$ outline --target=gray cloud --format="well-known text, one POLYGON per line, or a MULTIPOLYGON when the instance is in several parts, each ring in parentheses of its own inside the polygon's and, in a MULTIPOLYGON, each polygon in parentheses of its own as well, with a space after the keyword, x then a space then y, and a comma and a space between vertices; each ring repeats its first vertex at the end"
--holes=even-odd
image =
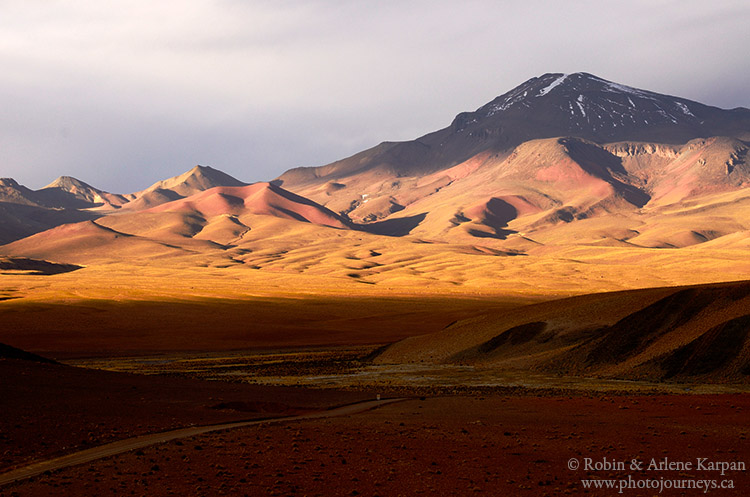
POLYGON ((529 78, 545 72, 587 71, 621 83, 689 98, 722 107, 750 106, 750 69, 746 62, 750 10, 745 1, 644 1, 619 2, 471 1, 350 2, 336 1, 290 2, 222 0, 149 2, 142 0, 115 2, 6 0, 0 4, 0 103, 0 173, 37 189, 61 174, 73 175, 106 190, 133 191, 198 164, 212 165, 246 181, 269 180, 291 167, 328 163, 385 140, 408 140, 447 125, 458 112, 474 109, 529 78))

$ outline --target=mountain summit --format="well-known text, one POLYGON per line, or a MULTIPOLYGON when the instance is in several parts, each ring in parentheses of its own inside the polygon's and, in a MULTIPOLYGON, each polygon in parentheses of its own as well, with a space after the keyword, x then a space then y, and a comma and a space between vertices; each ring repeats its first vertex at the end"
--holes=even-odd
POLYGON ((123 195, 109 193, 98 189, 84 182, 69 176, 61 176, 36 193, 40 198, 44 198, 49 206, 57 205, 58 206, 63 205, 71 208, 89 208, 93 206, 103 206, 105 209, 110 208, 118 208, 128 201, 123 195))
POLYGON ((550 73, 529 80, 473 112, 460 114, 450 128, 457 133, 474 133, 494 130, 501 143, 512 144, 520 140, 561 136, 574 136, 602 143, 630 140, 684 143, 694 138, 720 135, 735 136, 739 133, 747 136, 750 113, 748 109, 723 110, 685 99, 639 89, 612 82, 587 73, 562 74, 550 73))
POLYGON ((587 73, 580 72, 571 74, 549 73, 530 79, 474 111, 459 114, 448 127, 407 142, 386 142, 348 158, 322 167, 292 169, 278 179, 287 189, 325 179, 333 180, 373 170, 398 176, 419 176, 432 173, 455 166, 482 152, 509 154, 516 146, 534 139, 562 137, 576 137, 602 144, 629 141, 671 144, 683 144, 693 139, 724 136, 746 140, 750 139, 750 110, 743 108, 724 110, 682 98, 665 95, 612 82, 587 73))
POLYGON ((128 210, 140 210, 187 197, 218 186, 227 186, 232 187, 246 186, 247 184, 221 171, 208 166, 197 165, 188 171, 180 175, 157 182, 146 189, 129 195, 130 202, 124 208, 128 210))
POLYGON ((246 184, 223 172, 208 166, 197 165, 188 171, 178 176, 157 182, 145 191, 153 191, 158 189, 165 190, 171 190, 183 196, 186 196, 218 186, 246 186, 246 184))
POLYGON ((735 228, 728 224, 718 229, 703 220, 677 232, 653 230, 651 235, 636 238, 643 229, 644 213, 670 208, 678 210, 697 199, 743 191, 750 185, 750 165, 747 160, 750 134, 750 109, 723 110, 686 99, 621 85, 587 73, 548 73, 527 81, 472 112, 460 113, 448 127, 408 142, 382 144, 324 167, 292 169, 278 178, 277 183, 357 222, 411 220, 411 235, 462 242, 475 238, 509 240, 503 247, 527 247, 528 239, 540 244, 548 235, 550 240, 564 231, 560 226, 583 220, 618 219, 629 228, 613 225, 575 234, 575 240, 609 244, 634 243, 645 246, 686 246, 732 233, 735 228))

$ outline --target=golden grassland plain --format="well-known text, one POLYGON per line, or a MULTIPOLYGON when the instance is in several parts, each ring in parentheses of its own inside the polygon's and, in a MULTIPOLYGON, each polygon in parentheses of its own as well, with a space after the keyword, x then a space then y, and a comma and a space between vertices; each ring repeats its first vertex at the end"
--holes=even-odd
POLYGON ((498 299, 485 296, 389 295, 379 292, 353 292, 353 287, 372 288, 343 279, 341 286, 330 285, 320 292, 324 282, 316 278, 280 276, 249 270, 165 270, 120 266, 116 268, 87 268, 69 273, 51 276, 2 275, 4 301, 0 302, 1 342, 56 358, 90 356, 110 356, 187 351, 377 344, 391 343, 407 336, 439 330, 455 321, 486 311, 501 311, 529 301, 520 297, 498 299), (309 282, 309 286, 290 286, 290 280, 309 282))
MULTIPOLYGON (((530 255, 507 256, 477 247, 425 242, 411 237, 391 238, 326 229, 332 236, 325 237, 317 226, 314 239, 302 239, 296 246, 285 236, 286 248, 282 250, 269 241, 273 256, 254 250, 243 263, 223 265, 210 253, 116 261, 116 254, 100 253, 101 259, 72 272, 44 276, 6 269, 0 276, 0 341, 39 353, 71 357, 148 354, 153 352, 379 344, 391 343, 406 337, 439 331, 455 321, 486 313, 500 314, 519 306, 576 295, 643 288, 709 283, 750 278, 750 261, 744 248, 689 247, 678 249, 590 246, 545 246, 530 255)), ((76 262, 74 256, 58 262, 76 262)))

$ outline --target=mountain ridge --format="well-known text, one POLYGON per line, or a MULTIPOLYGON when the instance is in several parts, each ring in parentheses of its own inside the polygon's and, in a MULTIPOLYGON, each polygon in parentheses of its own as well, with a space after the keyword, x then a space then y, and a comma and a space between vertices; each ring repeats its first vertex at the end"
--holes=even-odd
POLYGON ((96 219, 118 211, 139 211, 187 197, 217 186, 243 186, 247 184, 238 180, 227 174, 211 167, 198 165, 179 175, 155 183, 146 189, 128 194, 108 193, 71 176, 61 176, 46 186, 38 190, 31 190, 11 178, 0 178, 0 213, 4 220, 4 226, 0 230, 0 243, 9 243, 64 224, 96 219))
POLYGON ((723 135, 734 136, 746 140, 750 139, 750 110, 740 107, 730 110, 720 109, 682 98, 664 95, 611 82, 587 73, 548 73, 530 79, 471 112, 459 113, 447 127, 406 142, 384 142, 365 151, 327 165, 310 168, 295 168, 279 176, 276 181, 288 188, 316 179, 339 179, 367 169, 378 168, 400 175, 424 175, 455 166, 483 150, 491 149, 495 152, 506 152, 523 142, 532 139, 572 136, 587 139, 599 143, 626 141, 664 142, 681 144, 695 138, 723 135), (604 101, 623 110, 644 108, 631 116, 633 122, 627 126, 609 125, 606 130, 597 130, 597 122, 591 123, 592 111, 604 101), (592 128, 586 129, 581 126, 585 117, 592 128), (576 97, 586 95, 582 103, 576 97))
MULTIPOLYGON (((750 167, 747 160, 750 109, 723 110, 684 99, 614 83, 587 73, 548 73, 529 80, 471 112, 460 113, 449 126, 409 142, 384 143, 342 160, 315 168, 295 168, 283 174, 274 182, 364 224, 428 212, 423 222, 412 234, 468 241, 467 231, 480 238, 507 238, 515 232, 528 232, 595 216, 622 213, 630 217, 638 216, 640 210, 662 207, 700 196, 747 188, 750 183, 750 167), (507 204, 509 199, 524 211, 539 213, 538 219, 528 216, 523 223, 507 204), (589 184, 588 194, 578 187, 589 184), (500 218, 493 210, 504 210, 500 218), (466 212, 478 213, 473 219, 466 212), (537 149, 530 156, 529 147, 537 149)), ((612 233, 610 244, 619 239, 612 233)))
MULTIPOLYGON (((728 111, 684 99, 614 83, 587 73, 549 73, 530 79, 471 112, 458 114, 449 126, 409 142, 386 142, 325 166, 291 169, 271 182, 248 184, 211 167, 199 166, 130 194, 108 194, 74 178, 62 177, 36 193, 11 180, 0 181, 0 205, 10 221, 0 239, 6 243, 71 221, 96 221, 102 226, 127 226, 123 233, 147 233, 161 243, 190 245, 192 251, 205 245, 192 243, 201 238, 223 246, 249 230, 256 217, 243 221, 243 216, 269 216, 289 221, 304 221, 330 228, 464 245, 483 252, 510 254, 547 253, 552 246, 586 245, 620 247, 665 248, 698 245, 750 230, 744 214, 750 194, 750 168, 746 135, 750 137, 750 110, 741 108, 728 111), (726 136, 707 136, 711 130, 726 132, 726 136), (732 213, 727 206, 729 198, 738 208, 732 213), (651 141, 636 140, 645 132, 651 141), (48 219, 42 223, 36 221, 43 213, 48 219)), ((741 246, 743 241, 732 239, 728 246, 741 246)))

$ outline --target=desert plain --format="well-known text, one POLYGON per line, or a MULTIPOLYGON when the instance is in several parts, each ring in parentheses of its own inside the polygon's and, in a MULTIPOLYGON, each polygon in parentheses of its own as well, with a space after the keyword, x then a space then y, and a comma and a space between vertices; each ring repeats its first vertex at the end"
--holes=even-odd
MULTIPOLYGON (((451 356, 522 322, 561 321, 610 325, 681 290, 661 282, 705 283, 686 291, 714 290, 721 295, 696 313, 719 324, 747 311, 747 283, 709 284, 711 277, 721 281, 728 272, 649 270, 644 264, 632 266, 653 289, 622 290, 629 280, 615 280, 607 263, 600 270, 609 277, 572 280, 565 264, 547 260, 523 261, 524 272, 484 271, 484 277, 498 281, 497 287, 447 284, 488 255, 462 254, 460 270, 430 273, 434 285, 415 280, 408 286, 401 277, 369 284, 346 274, 308 275, 292 272, 109 263, 53 274, 34 274, 35 268, 3 270, 3 342, 60 362, 55 364, 8 357, 1 360, 2 381, 2 472, 124 439, 188 427, 256 419, 270 420, 263 424, 175 439, 2 485, 1 495, 546 495, 613 494, 582 488, 581 478, 605 479, 715 477, 711 472, 675 473, 570 470, 569 459, 620 460, 663 458, 689 461, 701 456, 741 462, 749 457, 746 418, 750 400, 743 376, 726 372, 748 367, 745 353, 721 357, 722 365, 702 376, 692 373, 665 380, 648 368, 633 377, 557 367, 533 367, 512 363, 531 354, 554 354, 555 349, 505 352, 509 365, 489 353, 456 358, 451 356), (359 413, 327 418, 270 422, 274 418, 295 416, 378 398, 404 400, 359 413), (718 305, 720 319, 711 314, 721 297, 739 305, 718 305), (422 357, 447 349, 437 360, 422 357), (536 292, 527 290, 536 277, 536 292)), ((335 258, 335 243, 324 254, 334 272, 352 271, 353 258, 335 258)), ((715 490, 718 495, 742 495, 748 483, 746 472, 733 472, 733 489, 715 490)), ((652 491, 630 489, 628 495, 653 495, 652 491)), ((694 495, 689 492, 671 490, 665 495, 694 495)), ((652 311, 655 322, 664 317, 652 311)))

